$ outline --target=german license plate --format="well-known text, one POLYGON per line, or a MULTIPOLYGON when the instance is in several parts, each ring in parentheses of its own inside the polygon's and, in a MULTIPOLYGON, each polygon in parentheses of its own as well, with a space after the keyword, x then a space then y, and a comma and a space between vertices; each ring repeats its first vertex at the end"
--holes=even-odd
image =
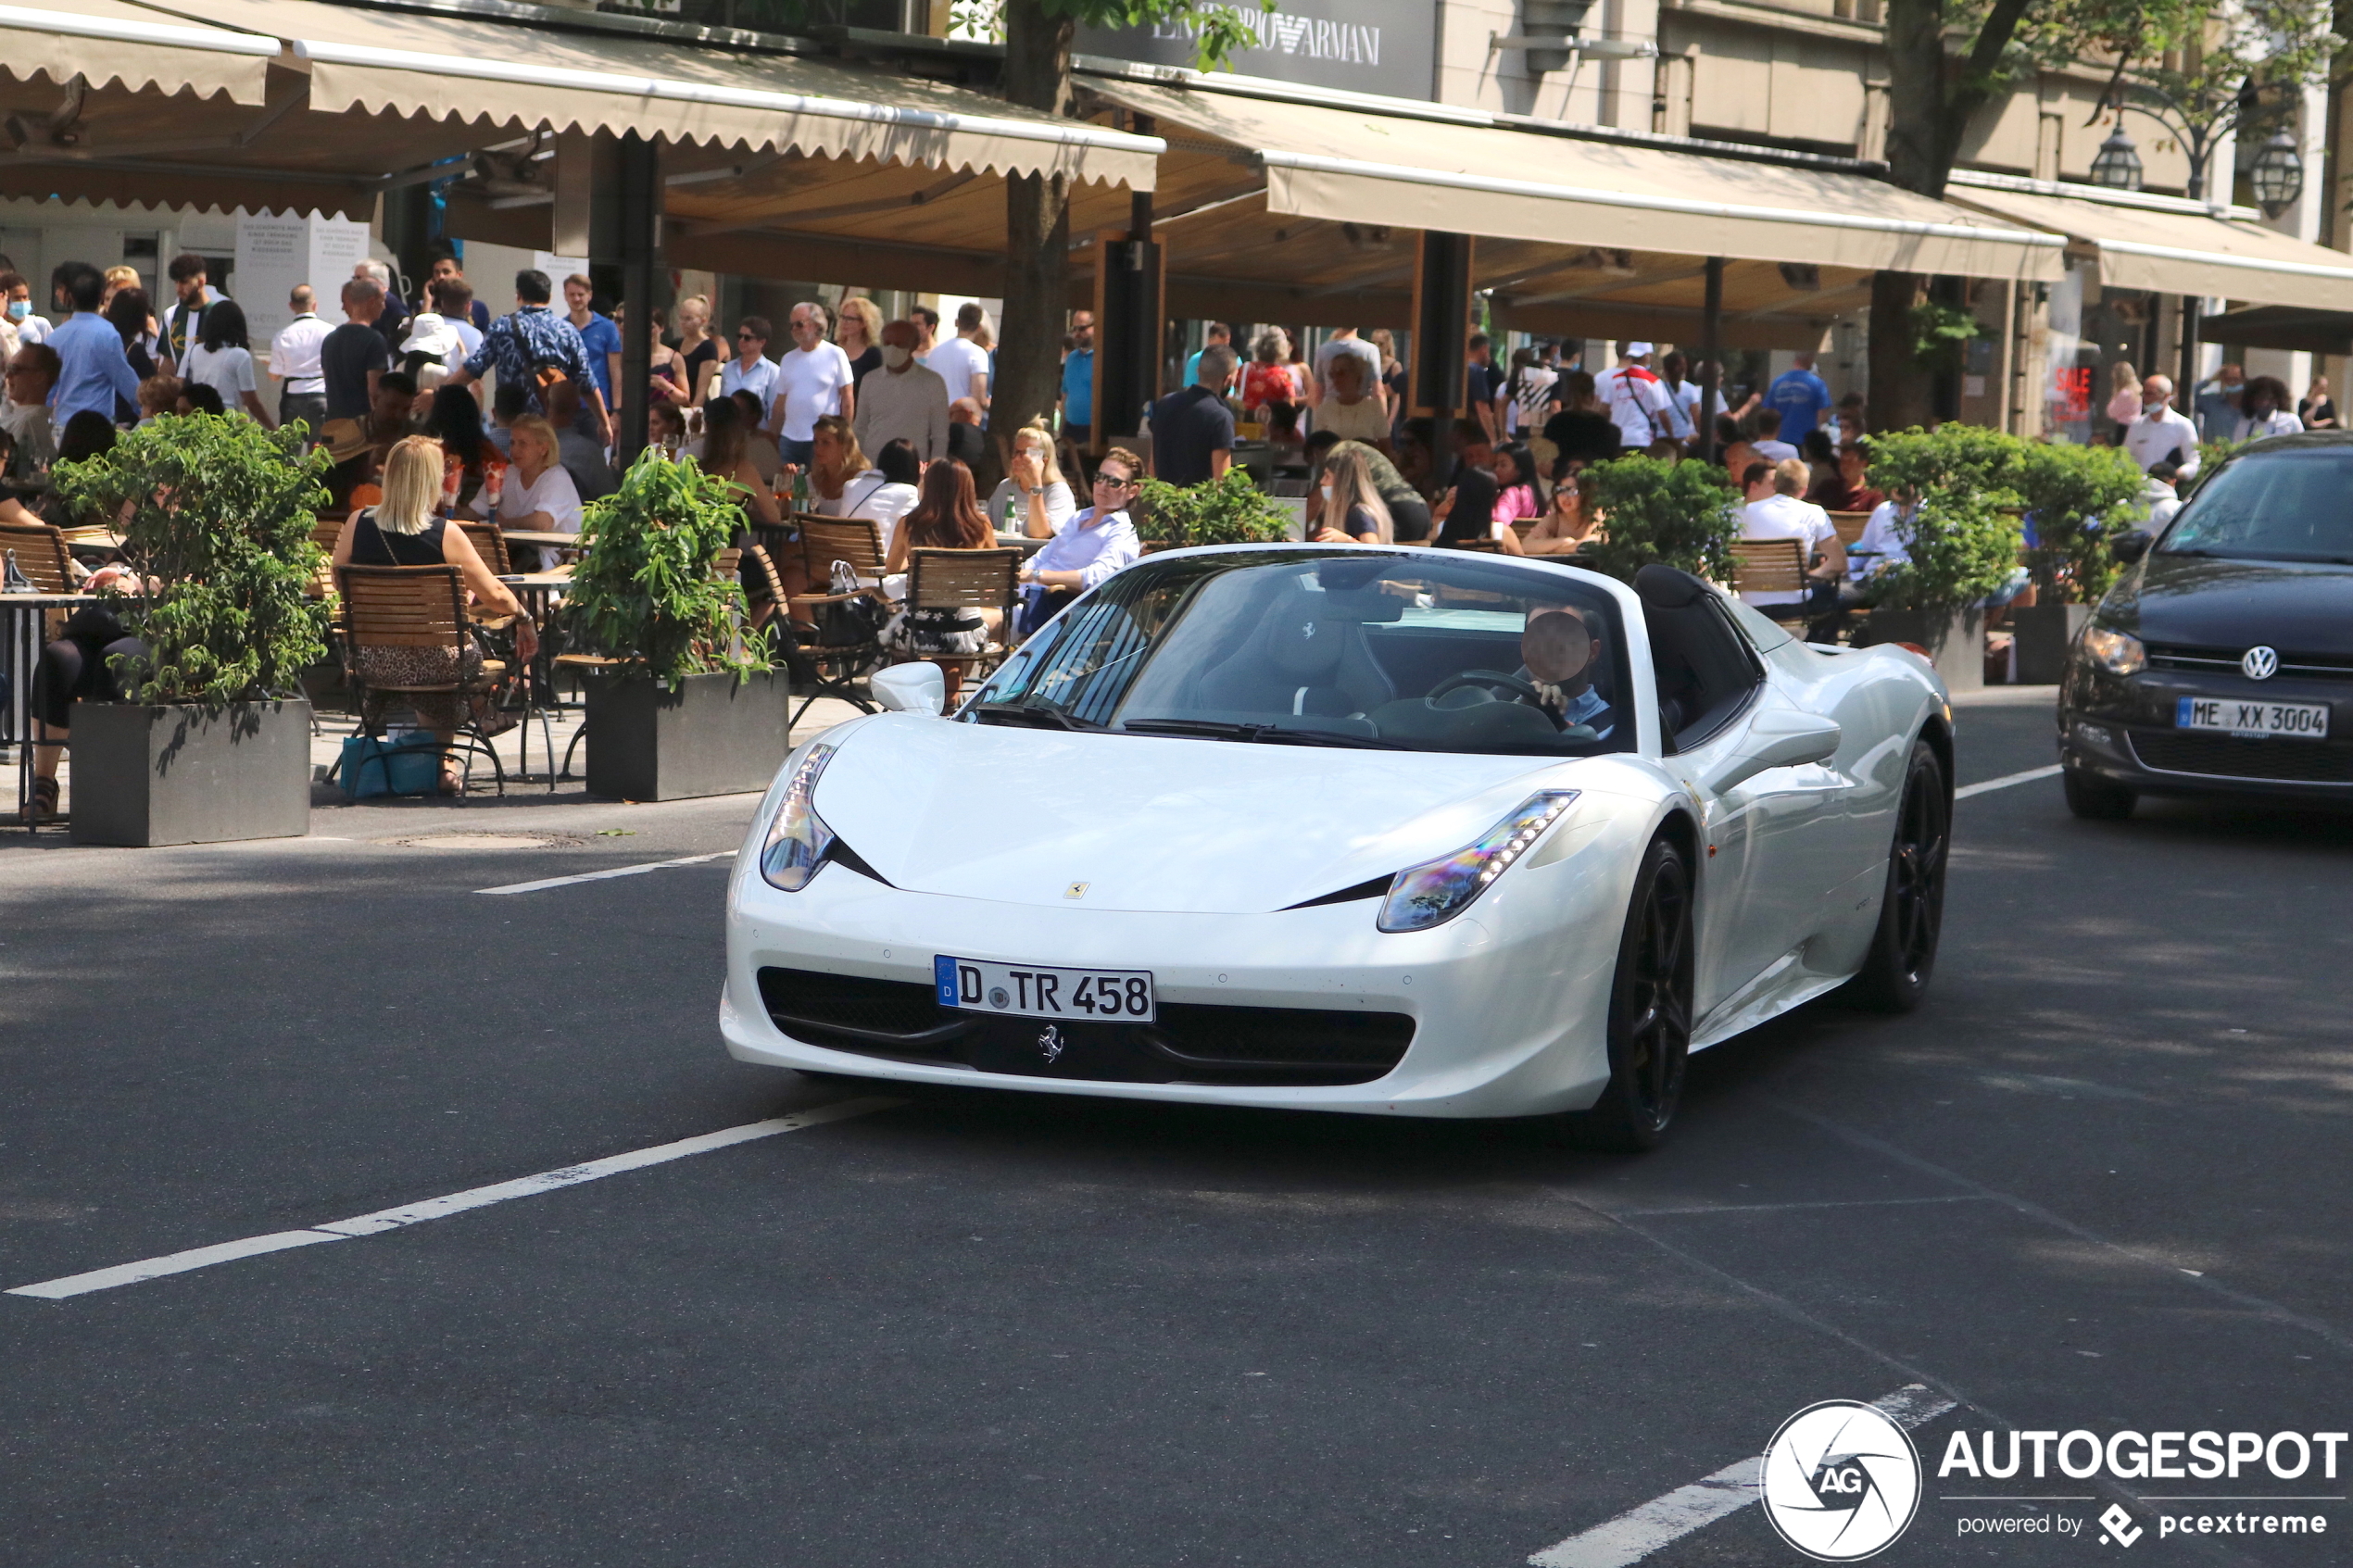
POLYGON ((2322 703, 2277 702, 2234 698, 2183 696, 2177 698, 2176 729, 2217 732, 2247 736, 2325 739, 2329 732, 2330 708, 2322 703))
POLYGON ((935 958, 936 997, 941 1007, 988 1013, 1089 1022, 1148 1022, 1156 1019, 1152 975, 1148 972, 1126 972, 1001 964, 942 955, 935 958))

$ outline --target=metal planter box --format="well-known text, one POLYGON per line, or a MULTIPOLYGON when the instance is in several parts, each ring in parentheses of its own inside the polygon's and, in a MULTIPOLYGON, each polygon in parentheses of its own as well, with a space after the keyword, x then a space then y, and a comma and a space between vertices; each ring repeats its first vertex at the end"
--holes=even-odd
POLYGON ((1874 610, 1854 639, 1858 646, 1906 642, 1930 649, 1935 671, 1952 691, 1973 691, 1984 688, 1984 611, 1972 607, 1945 616, 1933 617, 1917 610, 1874 610))
POLYGON ((2016 681, 2021 684, 2055 684, 2062 681, 2068 650, 2091 617, 2093 605, 2054 604, 2011 608, 2009 620, 2016 640, 2016 681))
POLYGON ((789 676, 777 670, 738 679, 726 673, 693 675, 661 688, 648 679, 592 678, 586 684, 586 784, 589 794, 640 802, 763 791, 790 750, 786 738, 790 702, 789 676))
POLYGON ((73 709, 70 731, 71 784, 70 836, 75 843, 124 847, 153 847, 308 834, 311 793, 310 737, 312 709, 307 700, 231 704, 223 709, 80 702, 73 709))

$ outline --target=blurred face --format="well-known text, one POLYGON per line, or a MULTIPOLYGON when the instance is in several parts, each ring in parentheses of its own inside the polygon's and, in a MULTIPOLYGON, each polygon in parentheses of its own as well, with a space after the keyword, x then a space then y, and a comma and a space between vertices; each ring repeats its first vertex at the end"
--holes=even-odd
POLYGON ((790 332, 796 347, 805 350, 812 349, 823 341, 824 333, 823 324, 815 313, 803 307, 795 308, 790 320, 790 332))
POLYGON ((1092 348, 1094 341, 1094 320, 1090 312, 1081 311, 1074 315, 1072 332, 1074 339, 1080 348, 1092 348))
POLYGON ((708 309, 697 302, 680 305, 677 309, 677 318, 682 332, 698 336, 707 331, 710 318, 708 309))
POLYGON ((517 430, 510 439, 514 460, 522 468, 535 473, 548 467, 552 458, 544 436, 535 430, 517 430))
POLYGON ((740 328, 735 336, 738 356, 747 362, 764 354, 768 339, 740 328))
POLYGON ((2226 389, 2235 390, 2243 385, 2246 378, 2243 367, 2233 364, 2226 364, 2221 368, 2220 380, 2221 386, 2226 389))
POLYGON ((371 412, 379 424, 404 422, 408 420, 413 408, 414 397, 390 387, 380 387, 371 400, 371 412))
POLYGON ((50 378, 45 371, 31 365, 28 355, 21 351, 7 364, 5 373, 6 390, 10 400, 21 406, 30 406, 46 401, 50 386, 50 378))
POLYGON ((174 284, 180 300, 192 304, 201 300, 207 286, 207 276, 200 272, 186 280, 174 284))
POLYGON ((434 282, 443 282, 462 278, 462 271, 454 258, 445 257, 434 260, 430 275, 434 282))
POLYGON ((2144 409, 2152 412, 2163 408, 2171 400, 2174 389, 2169 378, 2162 376, 2150 376, 2144 381, 2142 386, 2142 398, 2144 409))
POLYGON ((574 315, 586 314, 591 292, 587 288, 575 282, 568 280, 563 286, 563 296, 569 310, 574 315))
POLYGON ((1523 482, 1516 462, 1508 453, 1497 453, 1494 467, 1499 486, 1508 487, 1523 482))
POLYGON ((828 468, 838 468, 844 456, 837 433, 829 428, 820 427, 813 433, 812 454, 815 462, 828 468))
POLYGON ((1125 508, 1133 497, 1136 488, 1133 475, 1122 462, 1111 461, 1101 466, 1093 483, 1093 496, 1097 512, 1105 514, 1125 508))

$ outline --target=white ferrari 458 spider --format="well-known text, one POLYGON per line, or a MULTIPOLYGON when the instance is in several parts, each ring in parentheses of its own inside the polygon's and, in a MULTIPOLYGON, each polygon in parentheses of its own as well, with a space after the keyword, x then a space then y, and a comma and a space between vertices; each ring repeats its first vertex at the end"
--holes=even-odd
POLYGON ((875 679, 891 710, 845 721, 790 755, 755 818, 729 884, 723 1034, 736 1059, 824 1074, 1204 1103, 1456 1118, 1564 1113, 1589 1142, 1629 1149, 1655 1145, 1677 1109, 1688 1056, 1842 985, 1873 1006, 1907 1010, 1929 983, 1940 925, 1952 781, 1952 710, 1927 662, 1906 649, 1814 646, 1694 576, 1651 566, 1634 585, 1542 560, 1411 548, 1239 546, 1154 554, 1075 600, 943 719, 935 666, 905 666, 875 679))

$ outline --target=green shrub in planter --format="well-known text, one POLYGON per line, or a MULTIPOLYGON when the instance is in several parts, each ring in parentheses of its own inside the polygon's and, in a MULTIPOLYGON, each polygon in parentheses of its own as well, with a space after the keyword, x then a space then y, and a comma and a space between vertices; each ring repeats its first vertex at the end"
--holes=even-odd
POLYGON ((1140 540, 1174 547, 1227 544, 1278 542, 1288 537, 1290 515, 1261 491, 1241 468, 1231 468, 1220 479, 1190 486, 1178 486, 1151 478, 1143 478, 1135 516, 1140 540))
POLYGON ((331 460, 324 450, 302 453, 300 432, 269 431, 243 416, 163 416, 122 434, 106 455, 56 466, 54 480, 57 494, 85 516, 124 520, 125 549, 143 580, 140 592, 123 596, 116 608, 127 629, 149 646, 152 662, 123 692, 135 704, 219 706, 301 694, 301 675, 326 652, 329 608, 305 596, 322 559, 310 536, 318 509, 329 499, 322 479, 331 460))
POLYGON ((2026 444, 2002 432, 1949 422, 1933 433, 1916 429, 1867 436, 1869 484, 1889 494, 1915 494, 1921 499, 1908 520, 1896 524, 1909 558, 1870 576, 1868 591, 1873 606, 1944 615, 1970 607, 2005 584, 2016 569, 2023 528, 2013 511, 2023 504, 2020 486, 2026 444))
POLYGON ((637 661, 630 672, 670 683, 698 672, 747 674, 771 668, 756 642, 737 643, 747 602, 737 581, 714 577, 711 567, 720 552, 733 545, 746 525, 738 491, 724 480, 704 473, 693 458, 669 459, 659 448, 649 447, 630 468, 615 493, 587 505, 582 530, 582 555, 573 578, 568 605, 575 633, 585 644, 610 657, 637 661))
POLYGON ((2041 603, 2095 604, 2103 597, 2119 571, 2106 545, 2116 533, 2145 520, 2145 475, 2127 452, 2118 446, 2026 443, 2019 463, 2018 486, 2026 509, 2033 519, 2037 542, 2024 557, 2041 603), (2097 520, 2097 532, 2086 526, 2097 520))
POLYGON ((1589 546, 1582 558, 1596 570, 1630 583, 1642 565, 1659 563, 1718 582, 1730 580, 1731 545, 1739 538, 1741 497, 1720 465, 1700 461, 1669 461, 1636 455, 1603 462, 1589 470, 1605 538, 1589 546))

